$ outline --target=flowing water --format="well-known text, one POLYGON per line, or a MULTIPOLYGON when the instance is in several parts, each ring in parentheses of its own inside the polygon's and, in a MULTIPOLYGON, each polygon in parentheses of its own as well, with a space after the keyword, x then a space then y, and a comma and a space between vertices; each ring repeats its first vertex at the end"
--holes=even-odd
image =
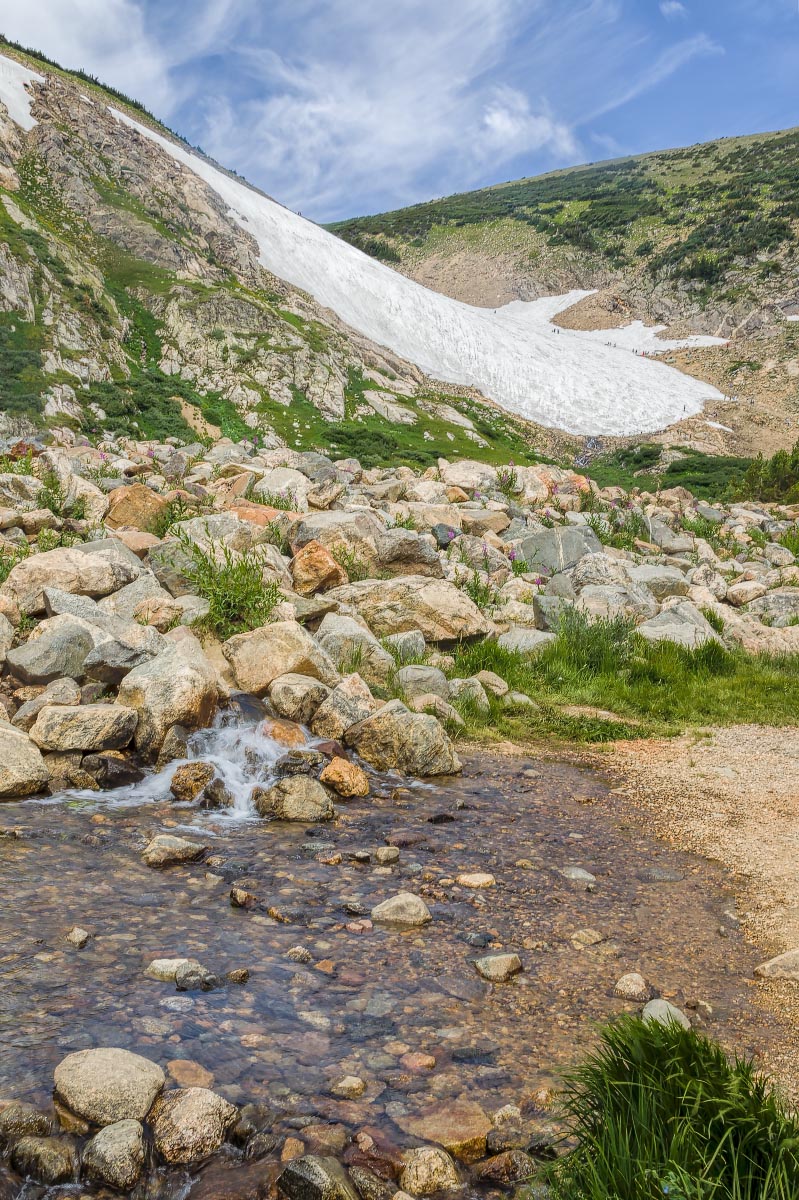
POLYGON ((253 717, 243 714, 195 737, 189 756, 215 762, 235 800, 229 811, 202 811, 170 801, 167 772, 124 791, 4 804, 0 810, 0 866, 3 900, 0 922, 0 1097, 49 1102, 54 1066, 70 1051, 101 1045, 123 1046, 158 1061, 176 1079, 212 1086, 234 1102, 263 1101, 273 1107, 285 1130, 311 1121, 379 1129, 401 1146, 414 1143, 402 1126, 423 1107, 468 1097, 490 1113, 551 1084, 593 1041, 596 1023, 633 1006, 612 996, 614 983, 625 971, 641 971, 664 996, 689 1009, 711 1034, 738 1050, 766 1055, 781 1037, 780 1026, 751 1000, 754 953, 739 934, 724 879, 713 866, 664 847, 630 820, 597 774, 561 763, 467 755, 463 776, 422 785, 375 774, 370 798, 337 802, 337 820, 314 828, 254 818, 247 800, 253 781, 267 781, 283 748, 264 740, 253 717), (247 967, 248 983, 184 994, 143 974, 154 957, 193 957, 218 974, 247 967), (141 849, 156 832, 183 833, 209 846, 207 861, 155 871, 142 864, 141 849), (374 904, 402 890, 423 895, 434 919, 426 928, 403 932, 364 921, 374 904), (525 970, 510 983, 492 986, 479 978, 473 958, 502 949, 518 951, 525 970), (357 1075, 367 1086, 360 1099, 336 1099, 330 1087, 345 1075, 357 1075), (239 880, 260 900, 251 911, 231 907, 228 893, 239 880), (461 872, 492 873, 496 886, 475 891, 457 884, 461 872), (374 851, 389 843, 401 848, 395 867, 376 866, 374 851), (63 937, 76 924, 93 934, 85 949, 74 949, 63 937), (595 884, 571 882, 560 872, 578 866, 595 875, 595 884), (296 946, 308 951, 307 963, 286 956, 296 946), (430 1057, 423 1068, 406 1057, 417 1051, 430 1057))

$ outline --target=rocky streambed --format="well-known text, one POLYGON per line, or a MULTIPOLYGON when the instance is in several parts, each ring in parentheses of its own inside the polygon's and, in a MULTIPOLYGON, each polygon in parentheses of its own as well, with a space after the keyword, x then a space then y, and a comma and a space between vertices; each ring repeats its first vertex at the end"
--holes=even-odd
POLYGON ((530 1175, 562 1133, 552 1101, 561 1074, 591 1045, 597 1023, 659 995, 727 1046, 768 1059, 784 1033, 751 997, 755 956, 741 937, 724 877, 705 862, 665 848, 629 819, 598 774, 570 763, 468 755, 461 776, 422 783, 369 771, 370 796, 339 800, 335 820, 317 824, 260 819, 241 798, 259 727, 245 710, 226 728, 194 735, 193 759, 213 762, 235 803, 221 810, 176 803, 168 785, 175 767, 115 793, 76 793, 3 805, 0 1030, 0 1133, 5 1137, 0 1197, 43 1196, 47 1163, 61 1164, 47 1197, 96 1193, 110 1183, 139 1197, 257 1197, 279 1190, 291 1200, 386 1200, 400 1188, 418 1196, 445 1189, 497 1190, 530 1175), (155 1064, 160 1099, 140 1113, 94 1111, 102 1070, 90 1079, 91 1103, 62 1080, 74 1055, 102 1047, 132 1052, 155 1064), (193 843, 191 861, 151 866, 175 855, 153 853, 166 837, 193 843), (409 924, 386 922, 398 903, 409 924), (112 1175, 120 1157, 138 1169, 112 1175), (53 1108, 54 1074, 61 1104, 53 1108))

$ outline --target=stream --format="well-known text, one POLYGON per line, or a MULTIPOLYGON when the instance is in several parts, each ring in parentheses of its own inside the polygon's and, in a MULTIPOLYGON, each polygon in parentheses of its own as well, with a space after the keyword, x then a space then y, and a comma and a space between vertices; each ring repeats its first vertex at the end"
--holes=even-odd
POLYGON ((0 1097, 50 1104, 54 1066, 71 1051, 103 1045, 125 1047, 160 1063, 174 1082, 212 1087, 234 1103, 267 1102, 282 1132, 324 1122, 379 1131, 399 1147, 420 1143, 409 1131, 418 1113, 468 1100, 491 1114, 506 1104, 531 1104, 539 1089, 550 1088, 593 1042, 597 1023, 637 1007, 612 994, 618 977, 636 970, 725 1046, 766 1058, 782 1037, 779 1022, 753 1002, 751 979, 757 955, 738 932, 731 895, 719 870, 650 838, 596 773, 569 763, 466 754, 462 776, 422 783, 371 773, 373 794, 365 800, 338 800, 336 821, 313 827, 257 818, 248 805, 250 787, 269 778, 284 748, 265 740, 245 708, 192 738, 189 757, 214 762, 235 801, 231 809, 206 811, 172 802, 167 784, 175 765, 129 789, 3 804, 0 808, 0 869, 4 901, 0 921, 0 1097), (183 992, 143 974, 151 959, 193 957, 218 975, 246 967, 250 979, 206 992, 183 992), (422 894, 434 918, 426 928, 400 931, 365 920, 374 904, 403 890, 422 894), (154 871, 143 864, 140 851, 156 833, 177 833, 210 846, 206 861, 154 871), (492 985, 477 975, 474 958, 501 950, 517 951, 525 969, 510 982, 492 985), (366 1083, 362 1097, 343 1099, 331 1092, 336 1081, 352 1074, 366 1083), (260 900, 251 911, 230 905, 231 884, 244 886, 260 900), (457 883, 462 872, 491 874, 495 885, 476 890, 457 883), (377 866, 374 852, 387 844, 400 848, 396 865, 377 866), (82 950, 64 941, 73 924, 93 935, 82 950), (588 871, 595 882, 566 878, 569 867, 588 871))

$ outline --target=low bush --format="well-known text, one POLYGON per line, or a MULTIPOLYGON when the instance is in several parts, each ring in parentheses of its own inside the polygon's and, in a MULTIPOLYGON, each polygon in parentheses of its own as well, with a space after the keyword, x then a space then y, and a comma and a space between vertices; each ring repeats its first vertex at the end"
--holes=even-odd
POLYGON ((567 1079, 563 1105, 578 1147, 551 1168, 551 1182, 556 1200, 653 1200, 667 1196, 673 1200, 794 1200, 799 1193, 799 1123, 782 1105, 766 1080, 755 1071, 751 1062, 737 1057, 730 1060, 716 1043, 673 1022, 665 1026, 626 1015, 603 1030, 599 1047, 567 1079))
POLYGON ((276 581, 265 582, 263 578, 263 564, 253 552, 239 553, 222 544, 214 545, 208 550, 192 541, 182 532, 177 538, 189 561, 185 572, 199 595, 208 600, 210 607, 203 624, 221 640, 260 627, 268 621, 274 608, 281 600, 280 588, 276 581))

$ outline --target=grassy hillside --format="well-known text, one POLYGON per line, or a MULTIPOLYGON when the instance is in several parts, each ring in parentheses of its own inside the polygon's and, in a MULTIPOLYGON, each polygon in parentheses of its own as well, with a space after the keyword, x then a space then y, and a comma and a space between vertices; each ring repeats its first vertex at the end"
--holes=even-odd
POLYGON ((438 247, 443 235, 467 245, 475 226, 503 225, 508 247, 530 247, 532 270, 541 247, 574 250, 596 266, 623 273, 646 271, 652 278, 691 284, 695 290, 719 293, 742 287, 741 272, 756 281, 780 276, 796 251, 799 216, 799 130, 734 139, 580 167, 469 192, 387 213, 331 224, 332 231, 376 257, 397 263, 414 251, 421 255, 438 247))

